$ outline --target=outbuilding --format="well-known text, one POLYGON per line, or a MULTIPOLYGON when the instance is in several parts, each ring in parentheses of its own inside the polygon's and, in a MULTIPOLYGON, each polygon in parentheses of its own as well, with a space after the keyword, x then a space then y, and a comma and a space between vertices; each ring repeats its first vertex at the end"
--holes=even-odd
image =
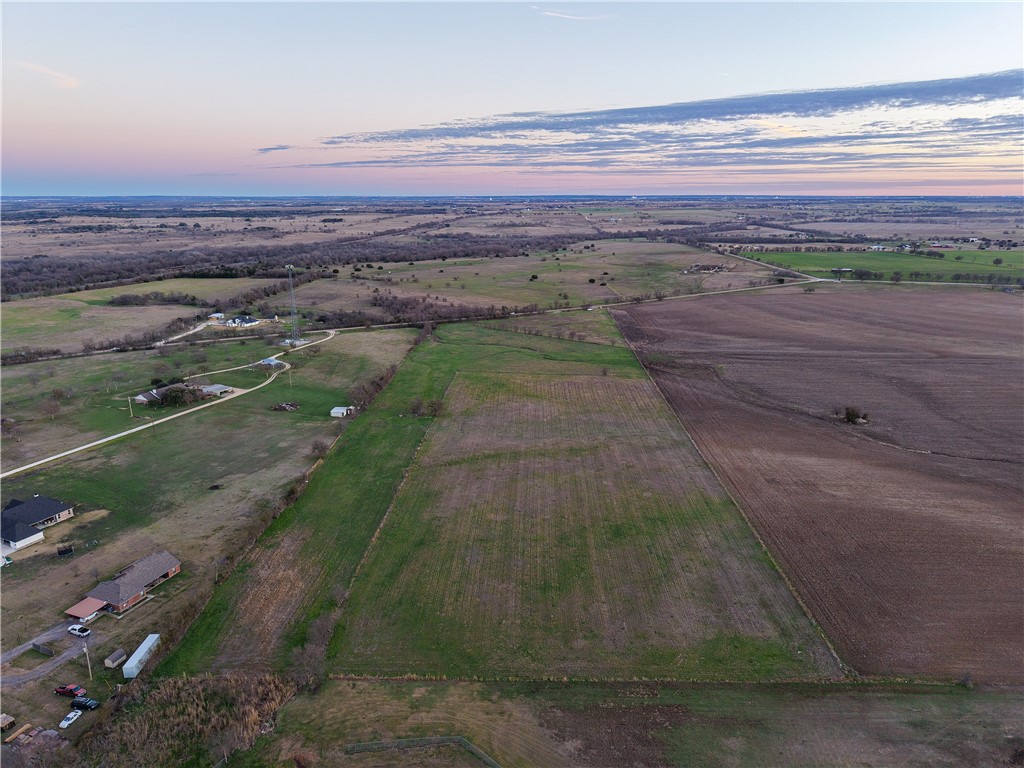
POLYGON ((330 414, 331 417, 340 418, 345 417, 356 410, 355 406, 339 406, 331 409, 330 414))

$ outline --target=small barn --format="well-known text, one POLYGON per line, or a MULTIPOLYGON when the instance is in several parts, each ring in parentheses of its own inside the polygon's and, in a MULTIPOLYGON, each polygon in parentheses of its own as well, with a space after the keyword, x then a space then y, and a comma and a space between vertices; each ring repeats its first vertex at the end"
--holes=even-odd
POLYGON ((104 666, 111 669, 115 668, 124 662, 128 658, 126 653, 123 649, 119 648, 104 660, 104 666))
POLYGON ((330 417, 341 418, 348 416, 356 410, 355 406, 338 406, 331 409, 330 413, 330 417))

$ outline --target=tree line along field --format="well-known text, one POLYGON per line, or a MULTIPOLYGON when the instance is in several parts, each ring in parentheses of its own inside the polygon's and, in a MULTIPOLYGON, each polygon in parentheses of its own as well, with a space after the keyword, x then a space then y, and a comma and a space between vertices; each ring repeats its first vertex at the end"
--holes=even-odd
POLYGON ((789 289, 768 294, 705 298, 613 312, 691 436, 741 504, 844 660, 863 674, 1020 684, 1024 679, 1024 615, 1021 457, 1024 453, 1019 416, 1024 410, 1020 297, 984 290, 924 291, 894 287, 834 286, 809 294, 789 289), (866 424, 847 424, 841 416, 848 405, 868 415, 866 424))
POLYGON ((248 568, 231 581, 161 670, 162 675, 213 668, 307 668, 306 652, 318 643, 325 670, 373 675, 637 677, 680 679, 827 679, 840 674, 839 667, 730 503, 627 349, 460 326, 441 329, 406 360, 379 402, 347 432, 297 503, 272 525, 248 568), (410 411, 411 400, 443 398, 444 416, 416 417, 410 411), (252 642, 267 614, 290 619, 257 649, 252 642))
POLYGON ((1012 284, 1024 277, 1024 250, 933 250, 944 255, 942 259, 908 253, 859 251, 833 252, 763 252, 745 251, 744 256, 804 273, 816 277, 833 279, 836 275, 831 271, 838 268, 862 269, 881 274, 881 280, 891 280, 894 272, 899 272, 903 281, 986 282, 989 275, 1008 279, 1012 284), (960 279, 954 279, 954 275, 960 275, 960 279))

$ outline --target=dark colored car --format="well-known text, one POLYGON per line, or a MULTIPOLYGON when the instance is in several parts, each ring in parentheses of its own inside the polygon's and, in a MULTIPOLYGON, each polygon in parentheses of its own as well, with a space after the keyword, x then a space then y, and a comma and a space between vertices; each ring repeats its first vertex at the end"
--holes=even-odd
POLYGON ((72 701, 71 706, 76 709, 83 710, 94 710, 100 706, 100 702, 94 699, 89 698, 85 696, 78 696, 72 701))
POLYGON ((54 693, 58 695, 76 697, 84 697, 88 691, 78 685, 68 684, 58 686, 54 689, 54 693))

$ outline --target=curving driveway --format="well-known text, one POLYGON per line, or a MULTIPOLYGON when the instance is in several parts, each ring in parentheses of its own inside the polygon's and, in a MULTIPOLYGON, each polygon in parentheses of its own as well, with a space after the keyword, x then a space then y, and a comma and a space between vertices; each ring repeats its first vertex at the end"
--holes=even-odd
MULTIPOLYGON (((187 410, 178 412, 157 420, 89 443, 30 463, 7 471, 0 474, 0 479, 6 478, 68 456, 103 445, 131 434, 155 427, 172 419, 179 418, 216 405, 224 401, 236 398, 266 386, 275 380, 277 376, 291 368, 287 362, 282 361, 283 367, 273 372, 267 380, 249 389, 240 390, 187 410)), ((252 367, 250 364, 201 374, 190 378, 213 375, 252 367)), ((328 341, 336 335, 336 331, 330 330, 324 338, 302 346, 303 349, 328 341)), ((276 360, 291 350, 285 350, 268 357, 276 360)))

